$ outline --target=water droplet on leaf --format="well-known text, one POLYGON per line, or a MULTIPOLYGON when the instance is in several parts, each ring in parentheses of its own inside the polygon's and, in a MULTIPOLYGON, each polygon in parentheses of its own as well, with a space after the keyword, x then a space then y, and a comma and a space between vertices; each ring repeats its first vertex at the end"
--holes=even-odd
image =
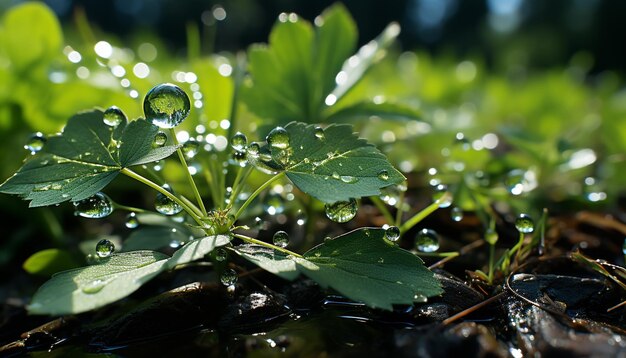
POLYGON ((108 257, 113 253, 115 249, 115 245, 110 241, 106 239, 104 239, 99 241, 96 245, 96 255, 100 258, 104 258, 108 257))
POLYGON ((139 222, 136 216, 136 213, 134 212, 130 212, 126 217, 125 226, 130 229, 133 229, 138 227, 139 226, 139 222))
POLYGON ((96 280, 91 281, 84 284, 81 287, 82 292, 86 294, 94 294, 99 292, 106 286, 106 282, 105 281, 100 279, 96 279, 96 280))
POLYGON ((231 147, 236 151, 243 151, 246 149, 247 143, 247 138, 243 133, 239 132, 237 132, 231 139, 231 147))
POLYGON ((434 230, 423 228, 417 235, 415 239, 415 246, 417 250, 421 252, 428 253, 434 252, 438 250, 440 245, 438 235, 434 230))
POLYGON ((267 143, 273 148, 280 149, 285 149, 289 147, 290 140, 288 132, 282 127, 276 127, 270 131, 266 138, 267 143))
POLYGON ((238 276, 236 272, 232 269, 227 269, 221 274, 220 279, 221 283, 225 286, 231 286, 235 285, 238 279, 238 276))
POLYGON ((433 195, 433 201, 437 202, 440 208, 446 208, 451 205, 453 200, 453 194, 449 191, 447 186, 443 184, 440 184, 435 187, 435 192, 433 195))
POLYGON ((377 175, 379 179, 385 181, 389 180, 389 174, 387 170, 381 170, 377 175))
POLYGON ((190 110, 190 102, 186 93, 179 87, 169 83, 165 83, 156 86, 149 91, 146 96, 143 104, 145 116, 149 120, 155 125, 162 128, 173 128, 180 124, 188 115, 190 110))
POLYGON ((463 218, 464 214, 462 209, 460 207, 456 207, 456 206, 451 209, 451 216, 452 220, 456 222, 460 222, 463 218))
POLYGON ((288 234, 284 231, 277 231, 273 236, 273 244, 278 247, 283 248, 287 247, 289 243, 289 238, 288 234))
POLYGON ((104 111, 103 118, 104 123, 109 126, 113 127, 117 127, 117 126, 128 118, 126 116, 121 109, 116 106, 112 106, 104 111))
POLYGON ((44 146, 46 142, 46 138, 45 137, 41 132, 38 132, 31 135, 26 142, 24 146, 25 149, 31 152, 31 154, 34 154, 40 151, 44 146))
MULTIPOLYGON (((156 196, 155 203, 155 209, 160 213, 164 215, 174 215, 182 211, 182 207, 177 203, 168 198, 167 196, 159 192, 156 196)), ((172 189, 167 184, 162 187, 171 193, 173 193, 172 189)))
POLYGON ((166 144, 167 140, 167 135, 163 132, 160 131, 156 133, 156 134, 153 141, 153 147, 162 147, 166 144))
POLYGON ((325 204, 325 211, 326 215, 330 220, 341 223, 345 223, 355 217, 358 209, 356 200, 352 198, 347 201, 341 201, 330 204, 325 204))
POLYGON ((75 215, 87 218, 103 218, 109 215, 113 212, 113 203, 109 197, 102 192, 98 192, 93 196, 83 200, 78 201, 73 203, 75 208, 75 215))
POLYGON ((385 238, 390 241, 392 242, 396 242, 400 237, 400 230, 398 227, 394 226, 389 226, 385 231, 385 238))
POLYGON ((315 137, 320 140, 323 140, 325 137, 325 133, 323 128, 318 126, 314 128, 314 131, 315 137))
POLYGON ((532 233, 534 230, 534 222, 530 216, 526 214, 520 214, 516 220, 515 221, 515 226, 517 230, 521 233, 525 234, 528 233, 532 233))

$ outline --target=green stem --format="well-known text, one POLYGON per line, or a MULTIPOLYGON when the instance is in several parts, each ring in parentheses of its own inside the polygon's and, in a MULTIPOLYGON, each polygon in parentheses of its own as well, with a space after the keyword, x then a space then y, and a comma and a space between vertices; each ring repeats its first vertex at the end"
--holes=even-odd
POLYGON ((258 188, 255 192, 251 194, 248 198, 242 205, 236 213, 233 220, 237 220, 240 216, 255 198, 264 190, 272 184, 272 183, 285 176, 285 172, 281 172, 273 177, 265 183, 258 188))
POLYGON ((509 258, 513 257, 514 254, 518 253, 518 252, 523 244, 524 238, 524 234, 520 232, 519 235, 519 239, 517 243, 512 247, 509 253, 509 258))
POLYGON ((151 211, 139 208, 128 206, 120 204, 114 202, 113 204, 113 208, 117 210, 123 210, 131 212, 142 213, 147 213, 151 212, 151 211))
POLYGON ((431 252, 433 253, 417 252, 418 257, 419 256, 432 257, 455 257, 460 255, 460 253, 456 251, 452 251, 454 252, 431 252))
POLYGON ((127 168, 123 168, 120 172, 125 175, 142 183, 152 188, 162 194, 182 207, 199 225, 204 226, 204 224, 197 213, 184 202, 164 188, 144 177, 138 174, 127 168))
POLYGON ((200 194, 188 168, 188 166, 183 153, 178 142, 174 128, 171 128, 170 131, 173 142, 178 147, 177 151, 179 159, 184 168, 183 168, 186 174, 188 180, 193 192, 203 216, 205 217, 207 216, 207 212, 203 202, 200 194))
POLYGON ((389 225, 393 225, 394 221, 393 217, 383 201, 377 196, 371 196, 370 199, 382 214, 389 225))
POLYGON ((239 194, 243 189, 243 184, 251 172, 251 166, 247 166, 244 168, 240 167, 238 171, 232 186, 232 190, 229 199, 229 203, 226 208, 229 209, 233 206, 236 199, 239 194))
POLYGON ((185 202, 198 216, 198 217, 202 217, 203 215, 199 208, 197 208, 193 202, 189 199, 182 195, 180 197, 181 201, 185 202))
POLYGON ((396 218, 395 219, 395 226, 400 226, 403 214, 403 209, 404 205, 405 195, 406 191, 402 190, 399 195, 397 206, 396 218))
POLYGON ((283 248, 274 245, 263 241, 252 238, 239 234, 233 234, 235 238, 236 237, 240 239, 249 243, 259 245, 276 250, 277 251, 300 258, 303 258, 303 256, 299 254, 283 248))
POLYGON ((489 253, 489 264, 488 279, 488 283, 492 285, 493 280, 494 270, 494 266, 495 248, 495 244, 490 244, 489 253))
POLYGON ((431 204, 422 210, 406 221, 400 228, 400 233, 404 233, 409 230, 421 221, 426 217, 435 211, 439 208, 439 201, 436 201, 431 204))

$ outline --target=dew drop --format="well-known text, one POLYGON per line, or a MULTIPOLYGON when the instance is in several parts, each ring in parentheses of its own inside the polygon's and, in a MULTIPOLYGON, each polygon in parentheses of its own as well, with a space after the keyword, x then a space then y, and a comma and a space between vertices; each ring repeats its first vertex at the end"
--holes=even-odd
POLYGON ((289 243, 289 238, 288 234, 284 231, 277 231, 273 236, 273 244, 278 247, 283 248, 287 247, 289 243))
POLYGON ((139 226, 139 222, 136 216, 136 214, 135 212, 131 212, 126 216, 125 225, 127 228, 132 229, 136 228, 139 226))
POLYGON ((491 228, 488 228, 485 233, 485 237, 484 238, 487 243, 491 245, 495 245, 499 238, 497 231, 491 228))
POLYGON ((270 131, 266 138, 267 143, 273 148, 280 149, 287 149, 289 146, 290 140, 288 132, 282 127, 276 127, 270 131))
POLYGON ((197 155, 198 151, 200 145, 199 142, 192 138, 191 138, 185 142, 182 147, 182 151, 185 156, 187 159, 191 159, 195 157, 197 155))
MULTIPOLYGON (((155 209, 160 213, 164 215, 174 215, 182 211, 182 207, 177 203, 173 201, 163 194, 159 192, 156 196, 155 203, 155 209)), ((173 193, 172 189, 167 184, 162 187, 171 193, 173 193)))
POLYGON ((517 230, 521 233, 525 234, 528 233, 532 233, 534 230, 534 222, 530 216, 526 214, 520 214, 516 220, 515 221, 515 226, 517 230))
POLYGON ((231 138, 231 147, 236 151, 245 151, 247 144, 247 138, 244 133, 238 132, 231 138))
POLYGON ((104 239, 99 241, 96 245, 95 252, 96 250, 96 255, 100 258, 104 258, 108 257, 113 253, 115 249, 115 245, 110 241, 106 239, 104 239))
POLYGON ((245 167, 247 164, 247 152, 244 150, 235 150, 232 154, 232 159, 234 163, 241 167, 245 167))
POLYGON ((24 146, 26 150, 30 151, 31 154, 34 154, 40 151, 44 146, 46 142, 46 139, 44 135, 40 132, 36 132, 31 135, 27 140, 24 146))
POLYGON ((247 151, 248 155, 255 157, 258 157, 260 152, 260 146, 257 142, 253 142, 247 147, 247 151))
POLYGON ((441 208, 445 208, 449 207, 452 203, 453 199, 452 193, 449 191, 447 186, 443 184, 438 184, 440 185, 435 186, 435 191, 433 195, 433 200, 438 203, 439 207, 441 208))
POLYGON ((117 126, 128 118, 126 116, 121 109, 116 106, 111 106, 104 111, 103 118, 104 123, 109 126, 113 127, 117 127, 117 126))
POLYGON ((221 283, 225 286, 231 286, 235 285, 238 279, 238 276, 235 270, 231 269, 227 269, 221 274, 220 279, 221 283))
POLYGON ((167 135, 163 132, 158 131, 156 134, 153 141, 153 147, 162 147, 166 144, 167 140, 167 135))
POLYGON ((215 257, 216 261, 220 262, 224 262, 227 258, 228 256, 227 251, 223 248, 217 248, 215 252, 215 257))
POLYGON ((352 198, 347 201, 341 201, 330 204, 325 204, 325 211, 326 215, 330 220, 341 223, 344 223, 349 221, 355 217, 357 212, 357 203, 355 199, 352 198))
POLYGON ((173 84, 165 83, 153 87, 146 95, 143 106, 146 118, 155 125, 162 128, 173 128, 180 124, 188 115, 190 110, 190 103, 189 98, 185 92, 179 87, 173 84))
POLYGON ((438 250, 440 245, 438 235, 434 230, 423 228, 417 235, 415 239, 415 246, 417 250, 421 252, 428 253, 434 252, 438 250))
POLYGON ((381 170, 377 175, 379 179, 385 181, 389 180, 389 174, 387 170, 381 170))
POLYGON ((390 241, 392 242, 396 242, 400 237, 400 230, 398 227, 394 226, 389 226, 385 231, 385 238, 390 241))
POLYGON ((456 206, 451 209, 451 219, 456 222, 459 222, 463 219, 464 215, 463 211, 460 207, 456 207, 456 206))
POLYGON ((78 201, 73 203, 75 210, 75 215, 87 218, 103 218, 109 216, 113 211, 113 203, 111 199, 105 194, 100 191, 93 196, 83 200, 78 201))
POLYGON ((81 287, 82 292, 86 294, 94 294, 99 292, 106 286, 106 282, 105 281, 100 279, 96 279, 96 280, 91 281, 84 284, 81 287))
POLYGON ((316 126, 314 130, 314 134, 317 139, 321 140, 325 139, 325 133, 323 128, 318 126, 316 126))
POLYGON ((342 175, 344 176, 340 176, 340 180, 345 183, 352 184, 358 182, 358 178, 353 176, 342 175))

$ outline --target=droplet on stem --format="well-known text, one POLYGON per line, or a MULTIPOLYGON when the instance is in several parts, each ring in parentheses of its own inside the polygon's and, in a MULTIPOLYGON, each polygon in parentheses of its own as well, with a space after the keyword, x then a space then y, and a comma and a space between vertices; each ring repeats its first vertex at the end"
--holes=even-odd
POLYGON ((278 247, 283 248, 287 247, 289 243, 289 238, 288 234, 284 231, 280 230, 282 231, 277 231, 273 236, 273 244, 278 247))
POLYGON ((173 84, 165 83, 154 87, 147 93, 143 104, 145 116, 149 120, 155 125, 162 128, 173 128, 179 125, 188 116, 190 109, 190 103, 189 98, 185 92, 179 87, 173 84))
MULTIPOLYGON (((173 215, 177 214, 182 211, 182 207, 177 203, 170 199, 165 195, 159 192, 156 196, 155 203, 155 209, 160 213, 164 215, 173 215)), ((171 193, 174 191, 166 184, 162 186, 166 190, 171 193)))
POLYGON ((112 201, 105 193, 99 192, 94 195, 86 199, 75 202, 73 204, 75 208, 75 215, 87 218, 103 218, 110 215, 114 210, 112 201))
POLYGON ((453 200, 453 194, 449 191, 447 186, 443 184, 438 184, 440 185, 435 186, 435 192, 433 195, 433 200, 438 203, 439 208, 447 208, 452 204, 453 200))
POLYGON ((523 234, 532 233, 534 230, 534 222, 530 216, 526 214, 520 214, 516 220, 515 221, 515 226, 518 231, 523 234))

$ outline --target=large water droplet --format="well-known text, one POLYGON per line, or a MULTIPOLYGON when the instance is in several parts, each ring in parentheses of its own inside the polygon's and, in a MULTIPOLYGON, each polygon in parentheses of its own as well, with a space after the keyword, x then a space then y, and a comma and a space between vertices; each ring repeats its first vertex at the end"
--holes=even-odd
MULTIPOLYGON (((164 215, 173 215, 177 214, 182 211, 182 207, 177 203, 171 200, 165 195, 161 193, 157 193, 155 201, 155 209, 160 213, 164 215)), ((162 187, 171 193, 173 193, 172 189, 167 184, 162 187)))
POLYGON ((464 215, 463 211, 460 207, 456 207, 456 206, 451 209, 451 219, 456 222, 459 222, 463 219, 464 215))
POLYGON ((97 279, 83 284, 82 283, 81 288, 82 292, 86 294, 94 294, 99 292, 106 286, 106 282, 105 281, 100 279, 97 279))
POLYGON ((101 218, 105 217, 109 215, 113 212, 113 203, 109 197, 101 192, 96 193, 96 194, 89 198, 79 201, 73 203, 75 208, 75 215, 87 218, 101 218))
POLYGON ((238 279, 238 276, 235 270, 231 269, 225 269, 220 278, 221 283, 225 286, 231 286, 235 285, 238 279))
POLYGON ((325 204, 325 211, 326 215, 330 220, 341 223, 345 223, 355 217, 358 209, 356 200, 352 198, 347 201, 341 201, 330 204, 325 204))
POLYGON ((532 233, 534 230, 534 222, 530 216, 526 214, 520 214, 516 220, 515 221, 515 226, 517 230, 521 233, 525 234, 528 233, 532 233))
POLYGON ((325 133, 323 128, 318 126, 314 128, 314 131, 315 137, 320 140, 323 140, 325 137, 325 133))
POLYGON ((231 147, 236 151, 243 151, 246 149, 247 143, 247 138, 244 133, 238 132, 231 138, 231 147))
POLYGON ((125 225, 127 228, 132 229, 136 228, 139 226, 139 222, 136 216, 136 214, 135 212, 131 212, 126 216, 125 225))
POLYGON ((423 228, 417 235, 415 239, 415 246, 417 250, 421 252, 428 253, 434 252, 438 250, 440 245, 438 235, 434 230, 423 228))
POLYGON ((195 157, 198 152, 199 146, 200 146, 199 142, 192 138, 191 138, 185 142, 182 147, 182 151, 186 158, 191 159, 195 157))
POLYGON ((266 138, 267 143, 273 148, 280 149, 285 149, 289 147, 290 140, 288 132, 282 127, 276 127, 270 131, 266 138))
POLYGON ((40 151, 44 146, 46 142, 46 139, 44 135, 40 132, 35 132, 37 133, 32 134, 27 140, 24 146, 25 149, 31 152, 31 154, 34 154, 40 151))
POLYGON ((157 126, 163 128, 172 128, 178 125, 188 116, 190 109, 190 102, 186 93, 180 88, 174 84, 166 83, 155 86, 148 92, 144 100, 144 112, 147 119, 157 126))
POLYGON ((162 147, 166 144, 167 140, 167 135, 163 132, 158 131, 156 134, 153 141, 153 147, 162 147))
POLYGON ((447 186, 443 184, 438 184, 440 185, 435 186, 435 191, 433 195, 433 201, 437 202, 440 208, 447 208, 452 204, 453 200, 453 194, 449 191, 447 186))
POLYGON ((104 111, 103 118, 104 123, 109 126, 113 127, 117 127, 117 126, 128 118, 126 116, 121 109, 116 106, 111 106, 104 111))
POLYGON ((400 237, 400 230, 398 227, 394 226, 389 226, 385 231, 385 238, 390 241, 392 242, 396 242, 400 237))
POLYGON ((381 170, 377 175, 379 179, 385 181, 389 180, 389 174, 387 170, 381 170))
POLYGON ((288 234, 284 231, 277 231, 273 236, 273 244, 278 247, 283 248, 287 247, 289 243, 289 238, 288 234))
POLYGON ((108 257, 113 253, 115 249, 115 245, 110 241, 106 239, 104 239, 99 241, 96 245, 95 252, 96 250, 96 255, 100 258, 104 258, 108 257))

